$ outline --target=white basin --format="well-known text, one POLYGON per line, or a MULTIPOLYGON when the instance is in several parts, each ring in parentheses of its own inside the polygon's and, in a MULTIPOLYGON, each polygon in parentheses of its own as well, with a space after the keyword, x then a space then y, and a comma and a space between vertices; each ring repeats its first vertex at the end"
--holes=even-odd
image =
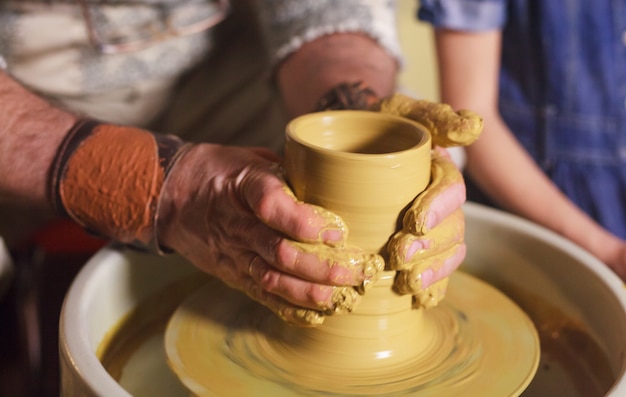
MULTIPOLYGON (((608 396, 626 396, 626 291, 621 281, 600 262, 582 249, 549 231, 514 216, 468 202, 465 206, 468 252, 463 269, 488 281, 525 307, 540 317, 554 318, 554 312, 546 311, 544 307, 555 308, 570 324, 584 324, 586 337, 578 341, 576 334, 562 335, 574 344, 565 350, 570 353, 578 349, 577 343, 594 342, 592 346, 580 346, 583 352, 593 358, 598 352, 605 360, 604 388, 608 396), (548 305, 535 305, 540 302, 548 305)), ((67 295, 61 316, 60 337, 62 392, 63 396, 95 396, 118 397, 132 395, 110 376, 96 356, 98 346, 125 316, 140 303, 172 283, 199 271, 176 256, 158 257, 107 247, 91 258, 75 280, 67 295)), ((158 371, 168 371, 164 359, 144 369, 140 367, 132 377, 138 379, 124 386, 135 395, 150 395, 156 391, 161 395, 172 395, 167 388, 172 381, 173 375, 160 376, 158 371), (142 392, 142 381, 147 384, 142 392)), ((537 385, 531 384, 529 396, 534 386, 543 391, 543 395, 571 395, 573 386, 560 382, 546 386, 539 378, 537 385)), ((546 359, 542 360, 537 377, 542 377, 563 376, 564 369, 546 359)), ((585 359, 568 361, 579 362, 584 368, 585 359)))

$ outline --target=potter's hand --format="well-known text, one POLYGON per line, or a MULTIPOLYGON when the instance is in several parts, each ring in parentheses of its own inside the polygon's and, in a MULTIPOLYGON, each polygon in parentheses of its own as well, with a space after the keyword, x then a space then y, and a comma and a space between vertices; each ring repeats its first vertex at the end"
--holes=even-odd
POLYGON ((193 147, 176 165, 165 184, 161 205, 159 225, 160 242, 184 256, 201 269, 219 278, 229 285, 244 291, 288 321, 302 325, 314 325, 322 322, 324 314, 351 309, 358 296, 356 287, 362 286, 382 268, 382 259, 377 256, 363 254, 360 250, 344 247, 346 227, 339 217, 320 208, 298 202, 283 182, 278 169, 278 158, 267 150, 259 148, 241 148, 204 144, 193 147))
POLYGON ((394 287, 400 294, 414 294, 414 304, 423 307, 433 307, 444 297, 449 275, 462 263, 466 250, 464 239, 464 216, 461 206, 465 200, 465 187, 461 173, 443 149, 434 150, 431 168, 431 181, 427 189, 414 200, 404 216, 402 229, 393 236, 388 245, 390 267, 398 272, 394 287))
MULTIPOLYGON (((465 200, 465 186, 461 174, 444 149, 436 148, 433 152, 431 175, 431 182, 424 192, 417 197, 404 216, 402 230, 391 239, 388 248, 390 255, 390 268, 400 271, 394 287, 400 292, 414 295, 414 303, 421 307, 433 307, 444 297, 449 275, 459 266, 464 258, 466 250, 464 242, 464 216, 460 206, 465 200)), ((422 124, 430 131, 434 145, 441 147, 464 146, 471 144, 478 138, 483 128, 483 120, 479 115, 467 110, 454 111, 449 105, 414 99, 400 94, 395 94, 390 97, 382 100, 372 107, 375 110, 408 118, 422 124)))
MULTIPOLYGON (((464 217, 461 206, 465 200, 465 187, 462 176, 444 149, 434 148, 430 184, 414 201, 404 216, 402 229, 391 238, 388 246, 389 266, 399 272, 395 284, 396 290, 404 294, 413 294, 416 306, 434 307, 444 296, 449 276, 461 263, 467 251, 464 242, 464 217)), ((441 147, 465 146, 474 142, 482 132, 484 120, 478 115, 468 110, 454 111, 449 105, 422 100, 417 100, 398 93, 380 100, 363 82, 339 84, 319 101, 317 110, 364 109, 405 117, 420 123, 430 131, 433 145, 441 147)))

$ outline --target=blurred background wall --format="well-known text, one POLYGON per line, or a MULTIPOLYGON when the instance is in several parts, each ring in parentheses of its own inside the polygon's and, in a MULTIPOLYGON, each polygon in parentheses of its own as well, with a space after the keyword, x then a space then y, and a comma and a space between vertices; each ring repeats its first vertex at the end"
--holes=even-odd
MULTIPOLYGON (((440 102, 439 87, 439 81, 433 31, 432 26, 418 20, 416 16, 419 0, 397 0, 397 16, 399 28, 399 37, 403 52, 404 60, 403 68, 399 76, 399 90, 404 93, 415 98, 424 99, 436 102, 440 102)), ((463 148, 456 147, 447 149, 458 167, 463 168, 465 164, 465 154, 463 148)))
POLYGON ((418 4, 418 0, 397 0, 397 7, 399 30, 399 36, 404 55, 405 64, 399 78, 399 84, 406 93, 416 97, 433 101, 439 101, 437 65, 433 39, 433 34, 431 25, 418 21, 416 16, 418 4))

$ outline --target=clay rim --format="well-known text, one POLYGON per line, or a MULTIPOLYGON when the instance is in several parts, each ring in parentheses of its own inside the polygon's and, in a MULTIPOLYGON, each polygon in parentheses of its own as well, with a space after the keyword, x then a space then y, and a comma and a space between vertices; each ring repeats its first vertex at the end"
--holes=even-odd
POLYGON ((405 153, 423 148, 431 143, 431 135, 428 129, 423 125, 417 122, 404 117, 369 111, 349 110, 334 110, 307 114, 302 116, 289 122, 286 127, 286 137, 287 141, 292 140, 298 144, 323 154, 323 156, 362 159, 366 159, 369 157, 393 157, 401 155, 405 153), (352 119, 361 121, 366 120, 378 121, 385 120, 391 123, 397 123, 399 127, 413 126, 421 132, 422 137, 418 142, 404 149, 384 152, 380 153, 360 153, 334 149, 330 149, 302 138, 298 131, 302 130, 302 126, 309 124, 328 125, 337 119, 352 119))

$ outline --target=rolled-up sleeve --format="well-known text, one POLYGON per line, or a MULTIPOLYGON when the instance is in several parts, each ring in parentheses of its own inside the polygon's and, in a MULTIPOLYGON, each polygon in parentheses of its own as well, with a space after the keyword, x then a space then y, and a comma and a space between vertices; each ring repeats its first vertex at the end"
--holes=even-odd
POLYGON ((400 61, 400 47, 396 32, 395 9, 395 1, 390 0, 258 0, 261 21, 264 26, 270 53, 275 62, 280 61, 306 43, 314 40, 324 35, 336 33, 362 33, 369 36, 376 41, 394 57, 400 61))
POLYGON ((467 31, 482 31, 498 29, 502 27, 506 20, 506 14, 507 0, 421 0, 418 12, 418 18, 423 21, 429 22, 435 27, 467 31))

